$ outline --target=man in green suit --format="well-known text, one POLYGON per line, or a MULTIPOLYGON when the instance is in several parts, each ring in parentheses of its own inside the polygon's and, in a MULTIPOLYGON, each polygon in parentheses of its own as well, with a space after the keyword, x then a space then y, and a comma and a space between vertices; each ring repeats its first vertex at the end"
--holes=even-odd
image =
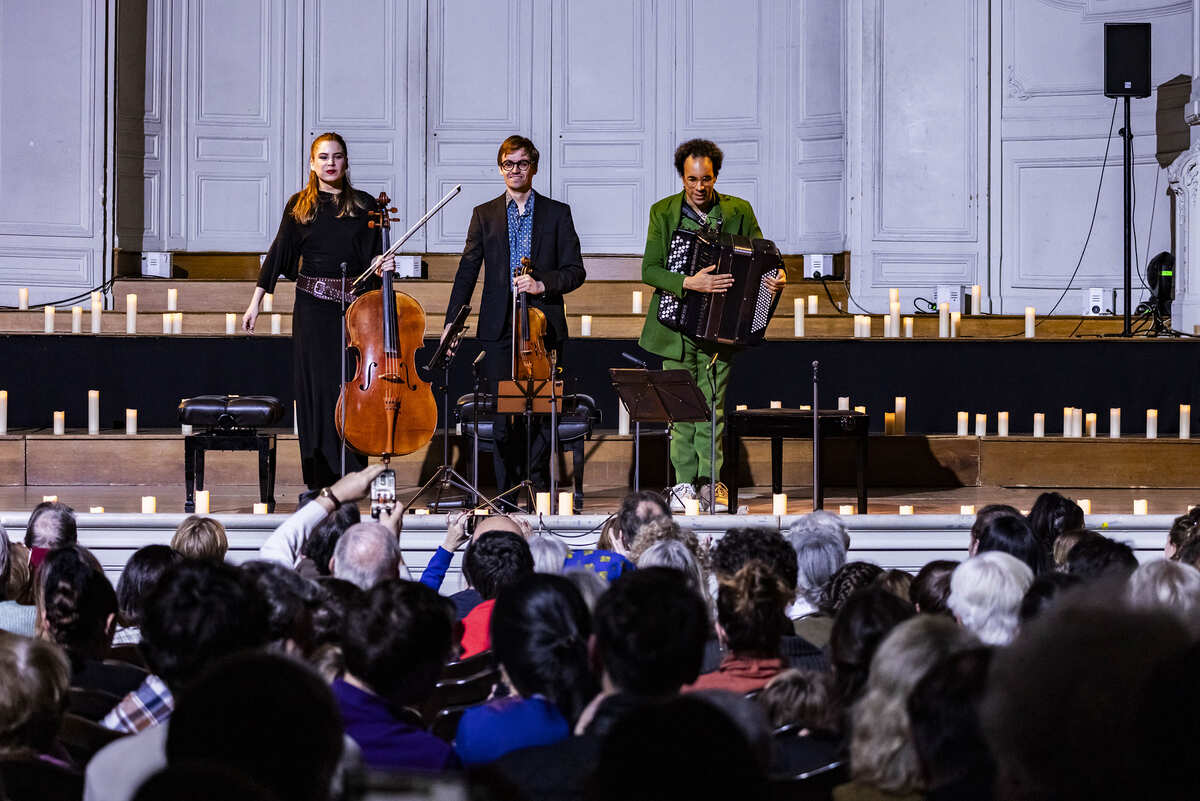
MULTIPOLYGON (((671 458, 677 482, 671 493, 672 508, 682 512, 684 498, 697 498, 696 489, 700 486, 702 504, 720 512, 727 510, 728 492, 719 479, 723 456, 722 442, 725 396, 734 348, 700 341, 663 326, 657 319, 658 304, 664 292, 683 298, 686 292, 723 293, 734 283, 730 275, 714 275, 712 264, 687 277, 666 268, 666 257, 676 228, 698 229, 716 226, 723 233, 759 238, 764 237, 748 201, 714 191, 724 154, 714 142, 695 138, 678 146, 673 162, 682 180, 682 192, 657 201, 650 209, 648 231, 642 267, 642 281, 655 288, 639 343, 644 349, 663 358, 663 369, 685 369, 693 376, 710 403, 715 395, 717 448, 715 469, 710 466, 710 423, 675 423, 671 444, 671 458)), ((774 291, 781 291, 787 277, 782 269, 765 283, 774 291)))

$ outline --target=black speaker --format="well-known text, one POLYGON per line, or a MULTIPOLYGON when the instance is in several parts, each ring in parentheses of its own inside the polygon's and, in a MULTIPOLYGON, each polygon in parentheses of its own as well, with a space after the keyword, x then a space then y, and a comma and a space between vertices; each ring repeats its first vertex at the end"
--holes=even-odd
POLYGON ((1151 27, 1149 23, 1105 23, 1104 28, 1104 94, 1108 97, 1129 97, 1140 98, 1149 97, 1151 93, 1151 27))

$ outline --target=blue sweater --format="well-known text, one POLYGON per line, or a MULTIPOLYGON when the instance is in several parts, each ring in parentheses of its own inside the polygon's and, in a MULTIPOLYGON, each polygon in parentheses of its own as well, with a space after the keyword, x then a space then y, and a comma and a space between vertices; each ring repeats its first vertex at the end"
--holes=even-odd
POLYGON ((570 726, 554 704, 539 696, 528 698, 505 698, 466 710, 460 721, 454 745, 464 765, 469 766, 489 763, 512 751, 528 747, 555 744, 570 736, 570 726))

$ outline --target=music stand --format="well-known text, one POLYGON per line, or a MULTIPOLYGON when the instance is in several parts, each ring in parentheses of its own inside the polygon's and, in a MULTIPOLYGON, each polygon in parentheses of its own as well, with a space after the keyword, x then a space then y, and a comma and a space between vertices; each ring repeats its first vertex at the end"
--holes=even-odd
POLYGON ((527 495, 531 509, 536 509, 536 492, 530 479, 532 458, 532 418, 534 414, 551 414, 550 468, 551 472, 551 509, 555 506, 554 490, 557 450, 557 415, 561 413, 563 386, 562 380, 538 379, 522 379, 518 380, 501 380, 497 382, 496 414, 522 414, 525 419, 525 478, 515 486, 507 489, 488 501, 489 505, 496 501, 507 500, 508 496, 524 491, 527 495))
POLYGON ((636 368, 609 368, 612 385, 625 405, 635 426, 634 471, 635 492, 640 490, 640 427, 642 422, 653 423, 699 422, 709 420, 709 406, 695 380, 688 371, 681 369, 656 371, 636 368))

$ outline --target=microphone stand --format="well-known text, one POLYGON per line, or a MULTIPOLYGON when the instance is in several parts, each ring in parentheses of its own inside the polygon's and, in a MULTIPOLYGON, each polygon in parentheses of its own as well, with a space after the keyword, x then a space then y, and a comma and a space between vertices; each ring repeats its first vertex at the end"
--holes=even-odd
MULTIPOLYGON (((343 261, 340 265, 341 278, 340 283, 340 304, 341 308, 340 335, 341 348, 340 352, 341 382, 338 389, 339 396, 344 388, 347 381, 346 356, 347 336, 345 319, 346 311, 346 293, 347 263, 343 261)), ((344 404, 342 409, 343 419, 340 453, 340 473, 343 478, 346 474, 346 421, 344 417, 347 411, 344 404)))
POLYGON ((819 419, 819 388, 818 377, 819 361, 815 360, 812 363, 812 378, 813 400, 812 408, 813 418, 813 507, 815 511, 823 507, 820 472, 820 442, 819 419))
POLYGON ((482 358, 486 358, 486 351, 481 351, 480 355, 472 363, 473 382, 472 403, 473 426, 472 447, 472 485, 477 488, 479 484, 479 421, 480 383, 479 366, 482 358))
POLYGON ((716 496, 716 489, 718 478, 715 462, 716 450, 716 396, 715 365, 718 357, 715 353, 707 368, 707 372, 710 385, 710 475, 708 514, 715 514, 716 496))

